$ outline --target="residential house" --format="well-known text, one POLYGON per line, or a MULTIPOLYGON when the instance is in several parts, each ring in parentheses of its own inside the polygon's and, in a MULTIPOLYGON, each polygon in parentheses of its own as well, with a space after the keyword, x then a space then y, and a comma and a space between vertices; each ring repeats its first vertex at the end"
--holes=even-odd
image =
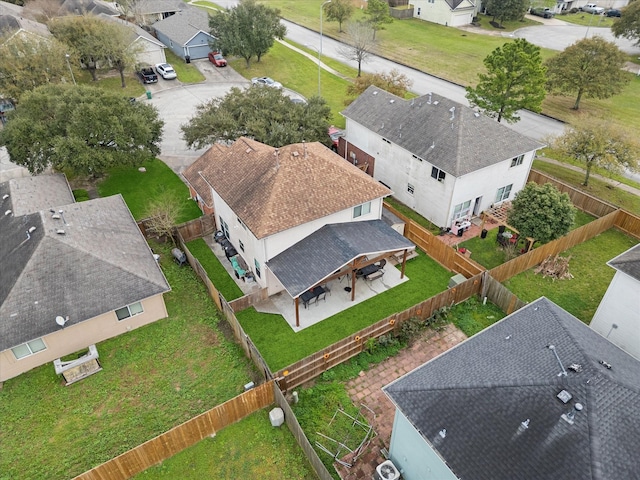
POLYGON ((31 369, 84 349, 91 345, 168 316, 162 295, 169 290, 169 285, 124 201, 120 195, 76 203, 63 175, 44 175, 35 177, 16 178, 0 184, 0 258, 2 281, 0 285, 0 381, 5 381, 31 369))
POLYGON ((615 274, 590 324, 591 328, 639 360, 640 358, 640 243, 606 263, 616 270, 615 274))
POLYGON ((637 478, 640 470, 640 362, 544 297, 537 300, 383 388, 396 407, 396 411, 389 452, 392 463, 401 471, 404 480, 435 478, 439 480, 470 479, 480 480, 547 479, 616 480, 637 478))
POLYGON ((458 219, 476 216, 493 206, 512 199, 525 185, 537 149, 544 147, 542 143, 522 135, 466 106, 445 98, 430 94, 409 100, 402 99, 375 86, 371 86, 342 112, 346 119, 346 133, 341 150, 347 160, 361 163, 361 158, 373 164, 373 177, 392 189, 396 198, 440 227, 449 227, 458 219))
POLYGON ((166 63, 165 48, 167 47, 161 42, 155 38, 148 32, 133 23, 117 18, 101 14, 100 16, 103 20, 108 21, 116 22, 121 25, 127 27, 129 31, 130 48, 136 49, 136 53, 137 63, 143 65, 155 65, 161 63, 166 63))
POLYGON ((209 28, 208 13, 198 8, 187 5, 184 5, 183 9, 168 17, 152 25, 158 39, 167 46, 177 55, 181 58, 187 60, 205 58, 211 50, 208 43, 215 39, 209 32, 209 28))
POLYGON ((468 25, 472 23, 473 19, 477 14, 477 6, 475 1, 471 0, 412 0, 411 3, 414 8, 414 17, 423 20, 447 26, 455 26, 453 27, 468 25))
POLYGON ((242 137, 229 146, 214 145, 183 173, 198 202, 215 212, 216 223, 246 262, 260 286, 267 289, 269 296, 285 290, 295 299, 310 288, 326 280, 340 270, 358 262, 372 262, 385 253, 413 249, 414 245, 381 219, 384 197, 392 194, 390 190, 318 142, 294 144, 276 148, 242 137))
POLYGON ((30 36, 34 35, 37 37, 47 38, 51 36, 47 26, 34 20, 27 18, 24 14, 24 7, 19 6, 0 1, 0 36, 2 39, 2 43, 6 43, 16 36, 30 36))
POLYGON ((82 15, 89 14, 98 15, 102 14, 110 16, 117 17, 121 14, 114 3, 101 0, 65 0, 62 4, 59 11, 59 15, 82 15))
POLYGON ((123 14, 128 18, 132 18, 138 25, 148 26, 175 14, 183 8, 185 4, 179 0, 138 0, 132 5, 131 10, 125 11, 121 4, 119 9, 123 10, 123 14))

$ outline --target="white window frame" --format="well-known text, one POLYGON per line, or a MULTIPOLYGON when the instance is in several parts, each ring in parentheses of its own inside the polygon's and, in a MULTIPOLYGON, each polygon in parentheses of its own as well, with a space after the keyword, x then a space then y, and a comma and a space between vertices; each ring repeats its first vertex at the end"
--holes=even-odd
POLYGON ((33 355, 48 348, 42 338, 38 338, 20 345, 16 346, 11 349, 14 356, 17 360, 33 355), (26 347, 26 353, 22 354, 16 353, 16 350, 25 349, 26 347))
POLYGON ((453 221, 454 221, 460 218, 468 216, 471 210, 471 200, 469 200, 459 204, 454 207, 453 217, 453 221))
POLYGON ((133 303, 122 307, 115 310, 116 318, 117 316, 118 321, 122 321, 137 315, 144 313, 144 309, 141 302, 135 302, 133 303), (118 312, 124 311, 126 309, 128 315, 121 318, 118 312))
POLYGON ((435 179, 440 182, 444 181, 446 177, 446 173, 442 170, 437 167, 433 166, 432 167, 431 177, 435 179))
POLYGON ((258 277, 261 278, 261 271, 260 264, 257 259, 254 258, 254 260, 255 272, 258 277))
POLYGON ((523 164, 524 158, 525 155, 523 154, 516 157, 514 157, 511 161, 510 168, 513 167, 518 166, 523 164))
POLYGON ((409 183, 407 185, 407 191, 410 195, 414 195, 415 191, 415 186, 409 183))
POLYGON ((353 212, 353 218, 357 218, 364 215, 369 214, 371 211, 371 202, 368 202, 354 207, 353 212))
POLYGON ((513 185, 514 184, 511 184, 501 187, 497 190, 495 199, 495 203, 500 203, 506 200, 510 197, 510 193, 512 189, 513 185))

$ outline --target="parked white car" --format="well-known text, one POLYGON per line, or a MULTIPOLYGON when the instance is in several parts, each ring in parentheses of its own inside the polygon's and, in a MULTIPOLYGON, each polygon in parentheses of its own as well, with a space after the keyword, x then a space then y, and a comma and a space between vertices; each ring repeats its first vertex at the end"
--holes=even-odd
POLYGON ((604 8, 602 7, 598 7, 597 4, 593 3, 589 3, 582 7, 581 10, 588 13, 600 15, 600 14, 604 13, 604 8))
POLYGON ((155 68, 158 75, 162 76, 163 79, 167 80, 172 79, 176 79, 177 75, 173 67, 170 64, 165 63, 161 64, 157 64, 155 68))
POLYGON ((268 86, 274 88, 279 89, 283 88, 281 83, 274 80, 269 77, 254 77, 251 81, 253 85, 255 85, 268 86))

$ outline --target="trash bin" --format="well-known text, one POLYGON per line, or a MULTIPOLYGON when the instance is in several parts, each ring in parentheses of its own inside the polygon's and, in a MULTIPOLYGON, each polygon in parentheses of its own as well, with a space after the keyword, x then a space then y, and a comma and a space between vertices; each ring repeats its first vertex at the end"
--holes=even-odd
POLYGON ((152 95, 151 91, 147 90, 146 93, 147 99, 152 99, 152 95))
POLYGON ((185 61, 187 64, 191 63, 191 59, 189 55, 188 55, 186 56, 185 57, 185 61))
POLYGON ((481 234, 481 239, 485 239, 487 236, 488 231, 486 229, 482 229, 481 234))
POLYGON ((505 232, 506 228, 506 226, 504 225, 499 225, 498 229, 498 233, 501 234, 505 232))

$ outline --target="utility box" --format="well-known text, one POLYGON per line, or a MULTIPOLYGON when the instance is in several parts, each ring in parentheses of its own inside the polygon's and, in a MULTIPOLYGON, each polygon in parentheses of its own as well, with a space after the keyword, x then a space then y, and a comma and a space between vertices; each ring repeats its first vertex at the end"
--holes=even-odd
POLYGON ((467 279, 464 275, 460 274, 456 274, 455 276, 451 277, 449 281, 448 288, 452 288, 466 281, 467 279))
POLYGON ((269 416, 272 426, 276 427, 280 427, 284 422, 284 414, 282 409, 278 407, 276 407, 269 412, 269 416))

